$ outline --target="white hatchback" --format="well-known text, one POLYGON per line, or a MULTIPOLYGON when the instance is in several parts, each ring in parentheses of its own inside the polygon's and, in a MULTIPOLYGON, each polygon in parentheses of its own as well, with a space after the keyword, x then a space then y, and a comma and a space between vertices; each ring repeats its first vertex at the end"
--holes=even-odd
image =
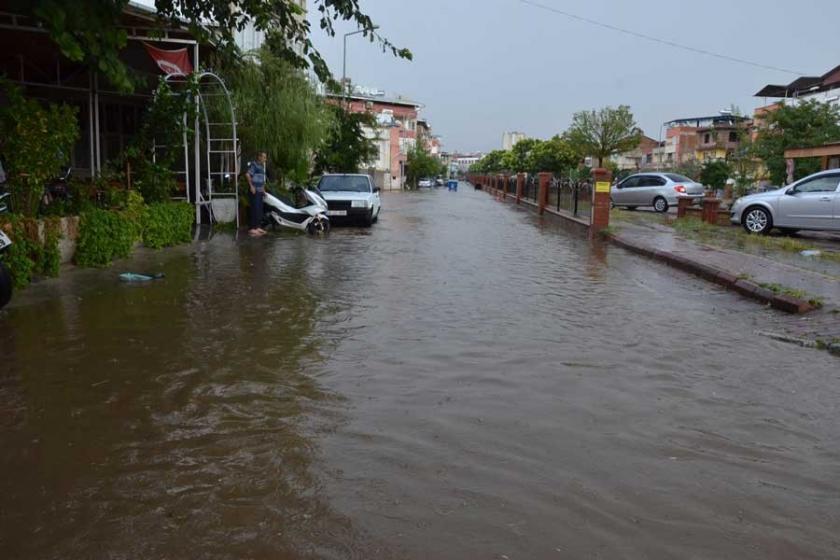
POLYGON ((378 220, 381 209, 380 189, 374 186, 369 176, 362 174, 328 174, 321 177, 317 187, 328 206, 327 214, 332 221, 339 221, 343 219, 358 221, 368 227, 378 220))

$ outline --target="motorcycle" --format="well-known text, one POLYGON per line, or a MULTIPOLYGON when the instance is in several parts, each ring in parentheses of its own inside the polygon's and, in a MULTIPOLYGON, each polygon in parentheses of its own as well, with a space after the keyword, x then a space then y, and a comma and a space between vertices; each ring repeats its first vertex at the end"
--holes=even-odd
POLYGON ((329 232, 331 224, 327 214, 328 207, 326 202, 319 192, 301 188, 298 192, 304 200, 301 207, 290 201, 266 192, 263 200, 264 210, 264 225, 281 226, 315 235, 325 234, 329 232))
POLYGON ((72 167, 66 167, 62 175, 57 176, 53 180, 46 184, 41 198, 39 212, 42 215, 50 205, 57 201, 67 203, 70 199, 69 181, 72 173, 72 167))
MULTIPOLYGON (((3 262, 4 261, 0 260, 0 310, 10 301, 12 294, 12 278, 10 272, 3 262)), ((0 231, 0 256, 10 247, 12 243, 8 236, 2 231, 0 231)))

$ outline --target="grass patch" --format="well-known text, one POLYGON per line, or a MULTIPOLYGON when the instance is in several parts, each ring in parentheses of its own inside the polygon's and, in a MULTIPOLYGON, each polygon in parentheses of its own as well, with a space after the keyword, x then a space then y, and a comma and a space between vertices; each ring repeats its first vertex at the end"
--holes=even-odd
MULTIPOLYGON (((773 250, 791 253, 799 253, 806 250, 816 249, 806 241, 788 236, 775 234, 765 235, 749 234, 741 228, 733 226, 721 226, 709 224, 695 218, 683 218, 670 223, 676 232, 688 238, 724 248, 773 250)), ((840 253, 822 250, 817 258, 840 262, 840 253)))
POLYGON ((812 296, 803 290, 795 289, 774 283, 762 283, 758 285, 769 290, 778 295, 784 295, 808 301, 808 303, 817 308, 821 308, 824 303, 822 299, 818 297, 812 296))

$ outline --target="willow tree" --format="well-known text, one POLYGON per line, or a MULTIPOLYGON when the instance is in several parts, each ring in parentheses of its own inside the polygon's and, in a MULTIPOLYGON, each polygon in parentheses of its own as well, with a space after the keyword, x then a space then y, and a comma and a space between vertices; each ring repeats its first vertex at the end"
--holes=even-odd
POLYGON ((269 158, 269 167, 279 174, 281 179, 289 178, 298 182, 304 181, 308 176, 312 156, 316 149, 323 144, 332 126, 332 113, 302 71, 264 47, 256 56, 245 58, 242 62, 228 67, 223 73, 230 89, 238 123, 238 130, 244 158, 249 158, 259 151, 266 151, 269 158))

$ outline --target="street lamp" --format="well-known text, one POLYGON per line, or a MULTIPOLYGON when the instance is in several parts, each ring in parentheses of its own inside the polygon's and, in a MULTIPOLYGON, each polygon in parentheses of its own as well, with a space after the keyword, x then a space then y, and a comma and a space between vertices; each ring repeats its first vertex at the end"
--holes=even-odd
POLYGON ((346 69, 347 63, 347 37, 354 35, 368 32, 372 32, 378 29, 379 27, 377 24, 369 28, 366 28, 345 34, 343 40, 343 62, 342 85, 344 89, 346 98, 348 90, 346 81, 347 79, 346 69))

